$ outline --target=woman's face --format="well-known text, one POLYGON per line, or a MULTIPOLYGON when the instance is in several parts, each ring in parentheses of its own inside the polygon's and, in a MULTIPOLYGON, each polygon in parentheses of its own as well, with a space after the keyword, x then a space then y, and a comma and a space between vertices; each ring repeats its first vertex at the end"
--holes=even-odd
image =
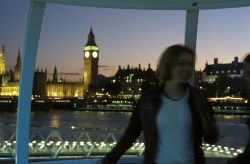
POLYGON ((194 60, 192 55, 188 53, 182 53, 177 60, 177 62, 175 66, 173 67, 172 76, 172 80, 177 81, 175 82, 183 84, 185 83, 192 78, 194 71, 194 60))

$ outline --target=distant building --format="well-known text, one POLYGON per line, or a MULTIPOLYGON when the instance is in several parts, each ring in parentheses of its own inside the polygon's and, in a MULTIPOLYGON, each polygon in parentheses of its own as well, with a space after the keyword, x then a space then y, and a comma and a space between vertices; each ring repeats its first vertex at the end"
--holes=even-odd
MULTIPOLYGON (((17 70, 13 72, 12 70, 6 71, 4 67, 4 72, 1 76, 0 95, 1 96, 17 96, 19 92, 19 83, 17 79, 18 78, 20 78, 20 73, 17 72, 19 65, 18 67, 16 63, 15 70, 17 70), (16 81, 13 79, 16 78, 16 81), (16 76, 16 77, 14 76, 15 74, 16 76)), ((4 54, 5 56, 5 50, 3 45, 2 51, 4 54)), ((19 49, 18 56, 20 59, 20 51, 19 49)), ((2 65, 3 66, 5 67, 4 61, 2 65)), ((1 62, 0 64, 1 66, 1 62)), ((18 59, 17 60, 18 62, 18 59)))
POLYGON ((58 76, 57 67, 55 65, 54 70, 52 82, 56 83, 60 81, 57 80, 59 79, 58 76))
POLYGON ((202 72, 202 81, 205 82, 210 83, 214 83, 217 77, 224 75, 229 76, 233 78, 234 77, 240 77, 243 75, 244 69, 244 63, 238 61, 238 57, 235 57, 233 62, 232 63, 228 63, 224 64, 225 63, 219 63, 217 58, 214 59, 214 63, 212 64, 205 63, 207 64, 202 72))
MULTIPOLYGON (((66 81, 58 78, 58 75, 56 67, 55 67, 52 81, 48 80, 47 74, 47 69, 43 70, 37 68, 34 74, 33 89, 32 93, 33 97, 61 97, 59 98, 66 97, 83 97, 83 91, 82 93, 83 86, 81 81, 77 82, 66 81)), ((18 71, 20 66, 17 63, 15 67, 16 73, 11 70, 7 72, 1 76, 2 80, 1 79, 2 82, 0 86, 0 96, 18 96, 19 92, 19 82, 18 78, 20 78, 20 75, 18 75, 18 71)), ((18 55, 19 60, 20 59, 20 55, 18 55)))
POLYGON ((46 68, 44 72, 43 69, 38 69, 38 67, 34 75, 33 88, 32 96, 33 95, 35 97, 39 96, 40 97, 48 96, 47 95, 47 70, 46 68))
POLYGON ((113 77, 112 78, 112 83, 117 83, 120 85, 121 89, 121 91, 120 96, 130 98, 128 97, 133 97, 138 98, 140 95, 141 91, 145 89, 145 87, 148 87, 153 86, 158 84, 158 80, 154 70, 153 71, 149 63, 147 69, 143 68, 142 70, 140 63, 138 67, 132 67, 129 65, 128 64, 127 68, 122 68, 119 64, 119 67, 117 71, 113 77))
POLYGON ((3 44, 1 51, 0 52, 0 75, 6 74, 5 73, 5 48, 3 44))
MULTIPOLYGON (((128 64, 127 68, 123 68, 119 67, 116 73, 113 77, 106 77, 98 74, 99 54, 99 49, 95 41, 95 36, 91 27, 88 37, 87 42, 84 46, 83 51, 84 55, 83 56, 83 81, 68 81, 59 76, 60 74, 56 66, 55 65, 51 80, 48 76, 47 69, 36 69, 34 76, 33 89, 32 93, 33 97, 49 97, 53 98, 76 97, 80 98, 85 97, 89 97, 97 95, 110 93, 116 96, 118 92, 123 98, 128 98, 132 97, 137 98, 140 96, 141 92, 153 86, 158 84, 158 78, 157 78, 154 70, 152 69, 150 64, 148 64, 148 67, 142 69, 140 64, 138 67, 132 67, 128 64), (104 89, 106 87, 107 90, 104 89), (105 93, 108 91, 109 93, 105 93)), ((19 92, 19 86, 21 67, 21 53, 20 49, 19 49, 15 66, 14 65, 14 70, 5 71, 5 50, 3 46, 0 56, 0 96, 18 96, 19 92)))
POLYGON ((85 46, 84 47, 84 57, 83 62, 84 60, 83 80, 83 91, 85 92, 90 90, 90 88, 92 88, 98 84, 98 71, 99 53, 99 49, 95 41, 95 36, 91 26, 91 29, 88 36, 88 40, 85 46))
POLYGON ((20 49, 19 49, 16 63, 14 69, 14 81, 17 82, 20 80, 21 68, 21 54, 20 49))
MULTIPOLYGON (((14 69, 14 73, 12 70, 7 71, 1 76, 0 91, 0 96, 18 96, 19 92, 19 86, 20 74, 21 62, 20 64, 21 56, 20 51, 19 49, 17 60, 17 62, 14 69)), ((41 69, 42 70, 37 69, 34 74, 33 91, 32 95, 37 96, 46 96, 46 86, 47 74, 47 70, 45 70, 45 72, 41 69)))
POLYGON ((83 83, 80 81, 67 81, 61 78, 60 80, 59 75, 57 71, 57 67, 55 65, 54 69, 53 76, 52 80, 47 80, 46 87, 46 96, 49 97, 83 97, 83 83))
POLYGON ((82 83, 80 82, 62 82, 58 83, 48 82, 47 85, 47 96, 50 97, 82 97, 82 83))
MULTIPOLYGON (((32 95, 35 97, 43 96, 52 97, 84 97, 84 93, 89 92, 91 86, 94 87, 98 84, 98 69, 99 53, 99 49, 95 41, 95 36, 91 27, 86 45, 85 45, 83 50, 84 56, 84 60, 83 81, 68 81, 59 78, 59 74, 56 66, 54 69, 52 80, 48 80, 47 71, 46 68, 44 72, 42 69, 37 69, 34 75, 33 90, 32 95)), ((21 53, 20 49, 19 49, 16 63, 14 67, 14 71, 10 70, 6 72, 5 69, 5 50, 4 45, 0 53, 0 96, 18 96, 19 92, 19 86, 21 67, 21 53)))

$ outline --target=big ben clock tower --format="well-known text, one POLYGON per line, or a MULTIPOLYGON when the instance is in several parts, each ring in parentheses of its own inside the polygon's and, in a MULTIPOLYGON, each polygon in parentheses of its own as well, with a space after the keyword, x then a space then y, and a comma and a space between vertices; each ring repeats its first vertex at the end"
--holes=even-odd
POLYGON ((92 26, 88 36, 88 40, 87 43, 84 48, 84 69, 83 73, 84 91, 90 90, 89 89, 90 85, 95 85, 97 84, 98 70, 99 53, 99 49, 95 42, 95 37, 92 28, 92 26))

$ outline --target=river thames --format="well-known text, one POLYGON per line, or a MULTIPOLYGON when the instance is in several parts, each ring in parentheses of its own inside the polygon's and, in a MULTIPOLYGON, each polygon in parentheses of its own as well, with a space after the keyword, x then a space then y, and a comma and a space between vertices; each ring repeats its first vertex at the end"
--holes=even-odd
MULTIPOLYGON (((31 112, 30 122, 31 120, 31 127, 44 127, 65 128, 69 128, 73 126, 81 128, 100 128, 117 129, 121 129, 125 128, 132 113, 123 112, 125 113, 119 112, 86 112, 82 111, 62 110, 54 110, 46 111, 39 110, 31 112)), ((215 115, 217 122, 234 123, 244 123, 250 116, 238 115, 215 115)), ((14 112, 5 112, 1 111, 0 114, 0 125, 16 125, 16 118, 17 114, 14 112)))
MULTIPOLYGON (((38 153, 43 153, 49 156, 59 157, 64 153, 73 153, 74 156, 78 155, 82 156, 87 153, 88 153, 89 149, 74 149, 73 151, 74 144, 79 142, 80 146, 83 142, 87 144, 96 144, 97 148, 93 150, 93 155, 99 154, 103 155, 110 151, 112 147, 105 148, 105 151, 97 147, 105 142, 109 143, 109 145, 115 141, 108 136, 113 136, 117 139, 119 139, 128 123, 131 113, 127 112, 92 112, 68 110, 48 110, 44 111, 40 110, 31 111, 30 124, 31 128, 30 135, 30 141, 29 145, 33 145, 30 148, 30 156, 34 156, 38 153), (44 147, 42 152, 37 152, 45 142, 47 146, 44 147), (62 145, 64 149, 59 149, 57 144, 62 145), (70 151, 65 149, 71 144, 70 151), (55 145, 53 147, 49 147, 51 143, 55 145), (60 153, 53 154, 53 152, 57 152, 59 150, 60 153), (42 135, 40 137, 36 134, 42 135), (83 134, 87 135, 85 138, 83 134)), ((238 151, 243 152, 247 142, 249 134, 248 129, 244 123, 250 116, 240 115, 215 115, 220 133, 220 138, 216 145, 203 144, 206 156, 216 160, 224 160, 233 156, 237 155, 238 151)), ((3 129, 0 129, 0 138, 4 139, 3 141, 10 145, 10 147, 15 145, 15 129, 17 112, 12 112, 0 111, 0 125, 3 129)), ((137 155, 142 153, 143 148, 138 150, 132 147, 129 152, 137 155)), ((11 157, 11 153, 8 150, 0 152, 4 155, 11 157)), ((137 144, 141 145, 144 139, 140 136, 137 144)))

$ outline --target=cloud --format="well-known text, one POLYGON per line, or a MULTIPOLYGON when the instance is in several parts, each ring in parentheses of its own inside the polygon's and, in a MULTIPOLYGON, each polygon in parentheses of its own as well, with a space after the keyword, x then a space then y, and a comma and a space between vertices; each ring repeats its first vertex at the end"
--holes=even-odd
POLYGON ((98 65, 99 68, 103 68, 108 69, 111 67, 107 65, 98 65))

